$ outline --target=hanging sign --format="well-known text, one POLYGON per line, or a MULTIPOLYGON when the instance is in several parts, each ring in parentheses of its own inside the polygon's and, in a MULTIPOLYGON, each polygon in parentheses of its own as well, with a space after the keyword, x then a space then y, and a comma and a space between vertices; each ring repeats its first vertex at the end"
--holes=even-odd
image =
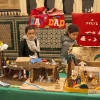
POLYGON ((77 38, 77 41, 79 45, 86 46, 100 46, 100 13, 88 13, 78 14, 74 13, 76 14, 72 14, 72 23, 76 24, 80 28, 80 32, 77 38))
POLYGON ((42 8, 37 8, 32 10, 29 18, 29 25, 33 25, 34 27, 41 28, 65 28, 66 27, 65 22, 64 15, 62 11, 61 10, 57 10, 56 8, 51 9, 53 10, 47 11, 47 13, 45 13, 45 9, 46 11, 45 7, 40 7, 42 8))

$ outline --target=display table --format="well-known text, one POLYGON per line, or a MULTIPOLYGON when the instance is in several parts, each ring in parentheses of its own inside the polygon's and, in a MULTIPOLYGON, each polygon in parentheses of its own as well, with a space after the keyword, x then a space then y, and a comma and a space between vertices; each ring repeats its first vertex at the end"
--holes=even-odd
MULTIPOLYGON (((47 100, 45 99, 50 100, 100 100, 100 95, 91 95, 79 93, 74 93, 60 92, 53 92, 41 91, 37 91, 23 90, 19 90, 19 88, 7 87, 1 87, 0 85, 0 100, 47 100)), ((65 74, 61 73, 60 76, 62 77, 66 77, 65 74)))
POLYGON ((50 100, 100 100, 100 95, 96 96, 90 96, 87 94, 72 93, 60 92, 49 92, 45 91, 47 92, 41 91, 32 91, 24 90, 20 90, 17 88, 10 88, 0 87, 0 100, 47 100, 45 99, 50 100))

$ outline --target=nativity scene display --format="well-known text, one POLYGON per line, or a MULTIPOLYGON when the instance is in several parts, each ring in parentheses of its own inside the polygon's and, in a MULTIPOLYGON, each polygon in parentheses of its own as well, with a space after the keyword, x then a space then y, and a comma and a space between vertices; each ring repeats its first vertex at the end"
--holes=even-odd
POLYGON ((34 81, 38 80, 38 82, 50 82, 48 83, 53 82, 55 83, 58 78, 59 81, 58 69, 59 65, 57 64, 53 65, 50 63, 45 63, 42 62, 38 63, 30 64, 30 69, 31 67, 30 72, 30 82, 34 82, 34 81))
MULTIPOLYGON (((30 65, 29 64, 30 68, 29 70, 30 74, 30 77, 24 82, 20 88, 21 89, 37 90, 53 91, 63 91, 63 86, 65 78, 63 79, 59 77, 59 73, 58 68, 59 68, 59 64, 57 63, 52 59, 52 61, 42 60, 39 62, 31 63, 35 61, 32 61, 36 59, 32 59, 30 65)), ((35 58, 38 59, 40 58, 35 58)))
POLYGON ((96 90, 100 89, 100 58, 99 60, 100 55, 99 52, 100 48, 99 47, 95 48, 97 47, 70 47, 69 50, 70 48, 69 52, 70 51, 66 57, 68 63, 67 74, 67 78, 65 79, 64 90, 67 92, 75 92, 88 93, 88 89, 98 89, 96 90))
POLYGON ((64 92, 62 91, 71 92, 88 93, 89 88, 90 89, 95 90, 100 90, 100 55, 99 50, 100 52, 100 47, 75 47, 71 46, 69 49, 68 53, 65 58, 67 61, 67 65, 65 69, 66 70, 65 72, 66 76, 67 77, 63 78, 58 75, 60 75, 59 70, 61 66, 60 63, 56 62, 56 60, 54 59, 47 61, 49 60, 39 58, 29 57, 18 57, 13 65, 13 63, 10 64, 10 65, 3 67, 4 73, 4 77, 7 77, 9 72, 13 74, 10 74, 13 79, 19 79, 23 76, 24 79, 27 71, 29 72, 29 76, 25 79, 20 89, 27 90, 42 90, 51 91, 55 91, 64 92), (17 74, 17 77, 14 75, 17 74))

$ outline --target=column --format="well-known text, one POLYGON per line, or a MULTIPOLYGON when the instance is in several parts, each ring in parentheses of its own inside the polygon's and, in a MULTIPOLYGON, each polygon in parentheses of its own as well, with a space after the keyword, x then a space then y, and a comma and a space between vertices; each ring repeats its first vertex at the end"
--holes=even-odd
POLYGON ((73 7, 73 13, 82 13, 82 0, 74 0, 73 7))
POLYGON ((44 0, 36 0, 36 3, 37 7, 36 5, 37 9, 39 7, 44 7, 44 0))
POLYGON ((61 0, 55 0, 55 4, 54 7, 60 10, 63 10, 63 1, 61 0))
POLYGON ((23 16, 28 15, 27 12, 26 0, 20 0, 20 6, 21 14, 19 15, 23 16))
POLYGON ((93 13, 97 13, 100 12, 100 0, 94 0, 93 5, 93 13))

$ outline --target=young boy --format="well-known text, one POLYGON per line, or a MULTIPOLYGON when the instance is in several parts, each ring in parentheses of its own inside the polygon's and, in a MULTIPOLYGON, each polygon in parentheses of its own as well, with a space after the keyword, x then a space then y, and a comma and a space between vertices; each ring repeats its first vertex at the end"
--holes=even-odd
POLYGON ((33 55, 39 57, 40 47, 39 41, 38 40, 36 36, 36 32, 34 27, 30 25, 26 27, 25 30, 25 35, 23 37, 22 41, 20 42, 19 49, 19 56, 22 57, 29 57, 29 55, 33 55))
POLYGON ((67 65, 67 60, 65 60, 65 56, 68 54, 68 50, 71 45, 76 44, 77 44, 76 39, 78 35, 79 31, 79 29, 77 25, 73 24, 71 24, 68 28, 68 29, 66 33, 61 35, 61 45, 62 43, 61 50, 61 60, 62 64, 67 65))

